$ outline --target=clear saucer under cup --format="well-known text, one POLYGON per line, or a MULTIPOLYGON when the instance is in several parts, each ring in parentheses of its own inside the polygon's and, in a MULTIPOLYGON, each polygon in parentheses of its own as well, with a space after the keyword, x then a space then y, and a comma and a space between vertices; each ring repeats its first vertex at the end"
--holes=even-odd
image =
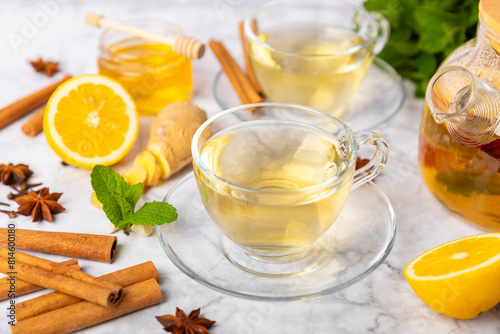
POLYGON ((193 173, 190 173, 171 189, 164 200, 178 209, 179 216, 177 221, 157 227, 160 244, 171 261, 184 273, 198 282, 212 289, 234 296, 260 300, 299 300, 318 297, 340 290, 362 279, 378 267, 388 255, 392 248, 396 232, 396 222, 394 212, 391 204, 383 192, 372 182, 365 183, 351 192, 343 209, 336 221, 314 246, 321 258, 317 261, 315 267, 297 275, 285 277, 269 277, 243 270, 238 265, 245 265, 262 265, 265 271, 266 262, 249 258, 236 245, 226 238, 211 219, 203 206, 193 173))
MULTIPOLYGON (((349 125, 353 131, 373 129, 391 120, 401 109, 405 100, 406 95, 402 79, 391 66, 379 58, 375 57, 368 71, 355 94, 350 99, 348 103, 348 113, 339 118, 349 125)), ((224 72, 222 70, 216 75, 213 86, 213 93, 218 104, 224 110, 241 105, 241 102, 224 72)))

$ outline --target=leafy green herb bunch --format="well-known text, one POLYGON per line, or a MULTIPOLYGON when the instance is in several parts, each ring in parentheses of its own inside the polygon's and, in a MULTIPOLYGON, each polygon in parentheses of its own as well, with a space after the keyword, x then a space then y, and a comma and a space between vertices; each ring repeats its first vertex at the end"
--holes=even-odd
POLYGON ((423 98, 428 82, 439 66, 449 54, 466 41, 475 37, 478 18, 478 8, 479 0, 368 0, 363 4, 367 10, 381 13, 389 20, 391 27, 391 34, 389 40, 384 49, 378 56, 391 64, 400 75, 413 81, 416 85, 415 95, 423 98))

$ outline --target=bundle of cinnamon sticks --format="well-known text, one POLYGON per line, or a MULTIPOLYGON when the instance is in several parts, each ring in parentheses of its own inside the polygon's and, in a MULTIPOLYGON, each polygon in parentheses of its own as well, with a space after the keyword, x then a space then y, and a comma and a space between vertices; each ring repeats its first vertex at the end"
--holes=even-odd
POLYGON ((79 270, 78 259, 72 259, 61 263, 57 263, 18 251, 17 247, 59 254, 70 255, 111 263, 116 245, 116 237, 74 233, 49 232, 25 230, 15 230, 15 247, 8 244, 8 229, 0 229, 0 244, 10 248, 0 248, 0 272, 9 276, 0 280, 0 301, 12 297, 12 291, 16 296, 48 288, 56 291, 33 299, 18 303, 15 314, 17 322, 11 329, 12 333, 69 333, 161 302, 162 294, 158 284, 158 274, 153 262, 148 262, 127 268, 99 277, 94 277, 79 270), (91 248, 84 246, 90 244, 91 248))
MULTIPOLYGON (((242 70, 223 43, 221 41, 211 40, 209 41, 209 45, 218 60, 236 92, 242 104, 258 103, 263 101, 263 93, 251 66, 244 35, 244 25, 242 21, 239 26, 240 37, 242 45, 246 70, 246 75, 242 70)), ((257 21, 253 19, 251 26, 254 33, 257 33, 257 21)))
POLYGON ((22 131, 28 136, 34 136, 42 131, 42 126, 43 116, 45 108, 45 104, 58 86, 72 77, 71 75, 67 74, 60 79, 39 90, 34 92, 29 95, 24 97, 1 109, 0 110, 0 130, 13 122, 29 113, 35 109, 39 108, 35 114, 22 126, 22 131))
POLYGON ((18 251, 12 252, 5 248, 0 248, 0 273, 14 276, 16 280, 21 280, 33 284, 58 291, 107 307, 117 305, 121 299, 123 291, 122 287, 116 284, 100 280, 82 272, 64 265, 40 258, 18 251))
POLYGON ((29 333, 42 333, 46 334, 57 333, 70 333, 138 310, 162 302, 162 294, 158 282, 158 273, 153 263, 149 261, 102 276, 97 279, 122 286, 123 286, 123 298, 116 306, 106 307, 65 294, 57 291, 17 304, 16 309, 16 317, 17 323, 11 327, 12 334, 29 333))

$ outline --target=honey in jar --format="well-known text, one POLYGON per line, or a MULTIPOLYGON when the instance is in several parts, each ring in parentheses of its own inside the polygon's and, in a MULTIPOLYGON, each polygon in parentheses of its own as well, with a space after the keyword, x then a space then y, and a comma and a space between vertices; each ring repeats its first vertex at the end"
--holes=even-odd
MULTIPOLYGON (((131 36, 117 31, 105 30, 101 36, 100 45, 100 55, 98 61, 99 73, 110 77, 120 82, 135 100, 139 113, 144 115, 157 113, 166 105, 170 103, 189 99, 192 87, 192 73, 190 60, 175 53, 170 45, 162 44, 131 36)), ((184 32, 174 24, 159 19, 143 19, 132 21, 129 24, 151 31, 174 37, 184 32)))

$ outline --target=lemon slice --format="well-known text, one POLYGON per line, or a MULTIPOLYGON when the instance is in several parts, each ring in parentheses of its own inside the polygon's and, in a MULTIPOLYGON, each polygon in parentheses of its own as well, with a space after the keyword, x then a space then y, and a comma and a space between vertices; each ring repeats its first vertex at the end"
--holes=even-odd
POLYGON ((95 164, 110 165, 119 161, 131 148, 137 138, 139 125, 138 116, 133 99, 119 83, 103 75, 81 75, 65 82, 58 87, 49 100, 46 109, 43 126, 47 140, 52 149, 67 163, 79 167, 92 168, 95 164))
POLYGON ((485 233, 455 240, 432 249, 422 254, 409 263, 405 269, 404 274, 408 282, 418 296, 429 306, 436 311, 451 317, 461 319, 470 319, 490 309, 500 302, 500 233, 485 233))

